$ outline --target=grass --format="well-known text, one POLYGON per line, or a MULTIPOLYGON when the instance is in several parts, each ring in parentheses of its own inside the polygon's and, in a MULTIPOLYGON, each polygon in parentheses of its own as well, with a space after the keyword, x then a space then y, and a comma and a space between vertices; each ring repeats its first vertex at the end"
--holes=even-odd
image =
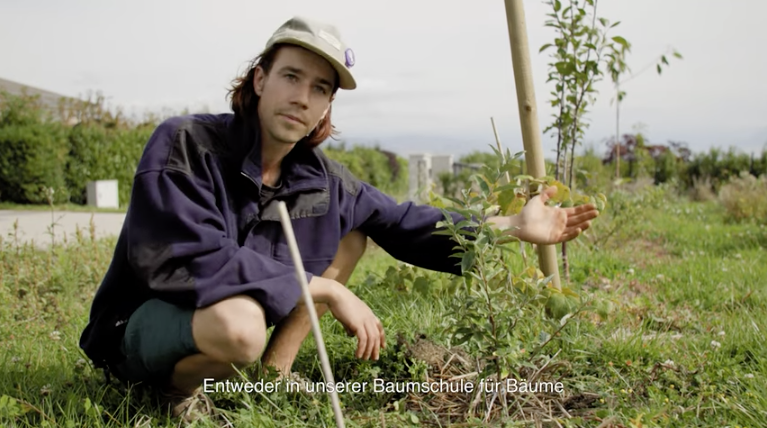
MULTIPOLYGON (((572 285, 610 305, 606 319, 587 313, 568 325, 548 351, 562 363, 558 375, 570 396, 594 397, 566 407, 571 417, 549 422, 547 426, 681 427, 692 426, 767 427, 767 321, 763 315, 767 309, 763 280, 767 275, 767 229, 759 226, 727 224, 720 207, 710 203, 673 202, 646 214, 646 220, 628 221, 607 245, 593 249, 586 245, 587 237, 568 247, 572 285)), ((155 408, 151 396, 113 384, 107 386, 101 373, 93 370, 78 347, 79 334, 86 323, 91 299, 108 265, 115 241, 80 236, 71 245, 44 251, 5 242, 0 257, 0 382, 0 425, 9 427, 56 426, 133 427, 151 419, 153 426, 172 427, 177 423, 155 408)), ((386 329, 388 345, 379 362, 360 362, 353 359, 354 342, 345 335, 342 327, 328 316, 321 321, 336 381, 371 382, 376 378, 423 380, 425 363, 409 357, 406 346, 420 336, 449 347, 444 320, 450 297, 448 292, 419 293, 391 267, 400 265, 380 250, 370 250, 350 281, 352 287, 379 315, 386 329)), ((216 403, 227 411, 235 426, 334 426, 332 410, 325 395, 254 393, 213 393, 216 403)), ((348 427, 394 426, 399 427, 435 424, 436 418, 427 408, 415 409, 403 394, 367 392, 340 394, 348 427)), ((303 346, 294 368, 313 380, 321 381, 320 366, 311 337, 303 346)), ((483 426, 468 419, 463 426, 483 426)))
POLYGON ((121 213, 125 213, 127 209, 125 208, 102 208, 93 206, 74 204, 70 203, 64 204, 54 204, 53 206, 49 204, 20 204, 5 202, 0 202, 0 210, 25 211, 51 211, 52 209, 55 211, 91 212, 121 213))

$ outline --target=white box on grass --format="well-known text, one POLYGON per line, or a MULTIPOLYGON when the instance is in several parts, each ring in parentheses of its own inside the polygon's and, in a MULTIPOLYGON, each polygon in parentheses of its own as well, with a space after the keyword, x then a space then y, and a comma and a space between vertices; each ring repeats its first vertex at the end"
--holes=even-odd
POLYGON ((118 180, 100 180, 98 181, 92 181, 87 183, 87 205, 99 208, 119 208, 118 180))

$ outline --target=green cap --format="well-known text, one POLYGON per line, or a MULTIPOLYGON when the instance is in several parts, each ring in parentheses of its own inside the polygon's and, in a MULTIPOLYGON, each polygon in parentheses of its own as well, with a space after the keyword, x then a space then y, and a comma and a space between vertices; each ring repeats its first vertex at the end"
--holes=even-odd
POLYGON ((340 33, 334 26, 306 18, 295 16, 278 28, 266 44, 266 50, 278 43, 286 43, 301 46, 325 58, 335 69, 339 76, 341 89, 351 90, 356 88, 356 82, 349 69, 355 64, 355 57, 353 52, 341 39, 340 33))

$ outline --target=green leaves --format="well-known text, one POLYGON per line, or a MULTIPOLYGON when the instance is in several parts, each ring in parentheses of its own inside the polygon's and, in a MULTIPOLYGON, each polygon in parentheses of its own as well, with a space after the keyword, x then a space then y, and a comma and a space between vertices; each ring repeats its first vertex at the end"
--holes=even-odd
POLYGON ((611 39, 615 42, 621 45, 624 49, 628 49, 630 48, 630 44, 624 38, 620 36, 615 36, 611 39))
POLYGON ((25 408, 15 399, 7 395, 2 395, 0 398, 0 419, 14 419, 24 414, 29 410, 25 408))
MULTIPOLYGON (((595 101, 596 84, 609 74, 616 83, 621 73, 626 69, 625 55, 630 49, 630 43, 620 35, 607 35, 620 21, 613 23, 607 18, 596 16, 596 2, 592 0, 579 1, 570 0, 569 3, 549 2, 553 12, 548 14, 552 18, 547 25, 555 29, 554 42, 543 44, 538 53, 548 52, 550 56, 548 82, 555 82, 556 89, 551 94, 550 104, 555 110, 552 123, 544 128, 544 133, 551 134, 557 143, 557 159, 554 176, 560 179, 560 170, 570 168, 569 176, 572 177, 572 151, 580 142, 586 127, 584 117, 595 101), (555 46, 556 50, 548 49, 555 46)), ((566 179, 562 179, 566 183, 570 182, 566 179)))
MULTIPOLYGON (((656 70, 659 76, 660 74, 661 76, 663 69, 663 65, 667 66, 671 65, 670 64, 666 55, 662 55, 659 61, 656 65, 656 70)), ((674 50, 671 54, 676 58, 678 59, 682 59, 682 55, 678 52, 674 50)))
POLYGON ((471 250, 464 253, 462 258, 461 263, 462 272, 467 272, 474 267, 474 262, 476 257, 476 253, 472 250, 471 250))
POLYGON ((413 283, 413 290, 417 292, 422 295, 428 295, 431 290, 429 282, 427 278, 423 276, 418 276, 413 283))
POLYGON ((478 185, 480 188, 484 196, 486 197, 491 193, 489 181, 485 176, 481 175, 477 174, 479 175, 475 175, 475 180, 478 185))
MULTIPOLYGON (((584 203, 598 198, 574 192, 552 176, 537 178, 525 174, 511 175, 508 183, 505 177, 507 172, 513 172, 513 161, 522 157, 523 152, 503 154, 496 150, 497 162, 487 162, 482 171, 472 174, 469 181, 474 187, 461 190, 460 197, 452 198, 450 210, 461 213, 466 219, 453 223, 445 202, 447 198, 431 198, 439 206, 446 218, 437 225, 442 229, 438 234, 450 236, 455 242, 453 257, 462 272, 460 286, 454 286, 451 305, 454 316, 448 325, 448 332, 454 344, 463 345, 470 353, 478 355, 486 361, 486 374, 503 377, 520 367, 527 365, 537 354, 532 351, 555 339, 554 332, 571 319, 562 317, 571 311, 570 301, 580 301, 577 292, 567 288, 552 290, 552 276, 546 277, 537 267, 529 266, 521 272, 512 270, 508 257, 519 257, 511 251, 517 246, 505 245, 516 240, 496 229, 487 222, 487 216, 498 210, 500 215, 512 215, 522 210, 528 200, 547 186, 557 186, 558 196, 564 205, 584 203), (555 304, 562 299, 565 304, 555 304)), ((413 281, 412 289, 420 294, 431 293, 434 286, 426 275, 409 279, 400 274, 402 282, 413 281)))

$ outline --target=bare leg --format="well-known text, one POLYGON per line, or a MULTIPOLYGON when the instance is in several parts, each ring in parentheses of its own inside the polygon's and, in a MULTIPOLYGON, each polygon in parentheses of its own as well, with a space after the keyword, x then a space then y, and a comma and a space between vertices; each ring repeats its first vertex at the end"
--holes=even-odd
POLYGON ((203 383, 205 378, 212 378, 217 381, 229 378, 235 374, 231 364, 227 363, 223 363, 203 354, 198 354, 184 358, 176 364, 171 381, 173 388, 186 395, 191 395, 203 383))
MULTIPOLYGON (((311 330, 311 324, 307 309, 302 307, 295 310, 281 323, 276 326, 262 359, 263 365, 273 367, 284 375, 290 374, 292 365, 301 345, 311 330)), ((322 277, 333 279, 342 284, 346 285, 358 262, 365 252, 367 241, 367 237, 359 231, 353 231, 342 239, 331 266, 327 268, 322 277)), ((326 304, 316 304, 315 308, 319 318, 329 309, 326 304)))
POLYGON ((236 373, 231 366, 244 367, 257 361, 263 351, 266 340, 266 324, 263 309, 254 299, 246 296, 237 296, 222 301, 207 308, 196 311, 193 318, 193 336, 200 353, 184 358, 176 364, 171 380, 171 387, 183 393, 191 394, 202 384, 205 379, 222 380, 230 377, 236 373))

